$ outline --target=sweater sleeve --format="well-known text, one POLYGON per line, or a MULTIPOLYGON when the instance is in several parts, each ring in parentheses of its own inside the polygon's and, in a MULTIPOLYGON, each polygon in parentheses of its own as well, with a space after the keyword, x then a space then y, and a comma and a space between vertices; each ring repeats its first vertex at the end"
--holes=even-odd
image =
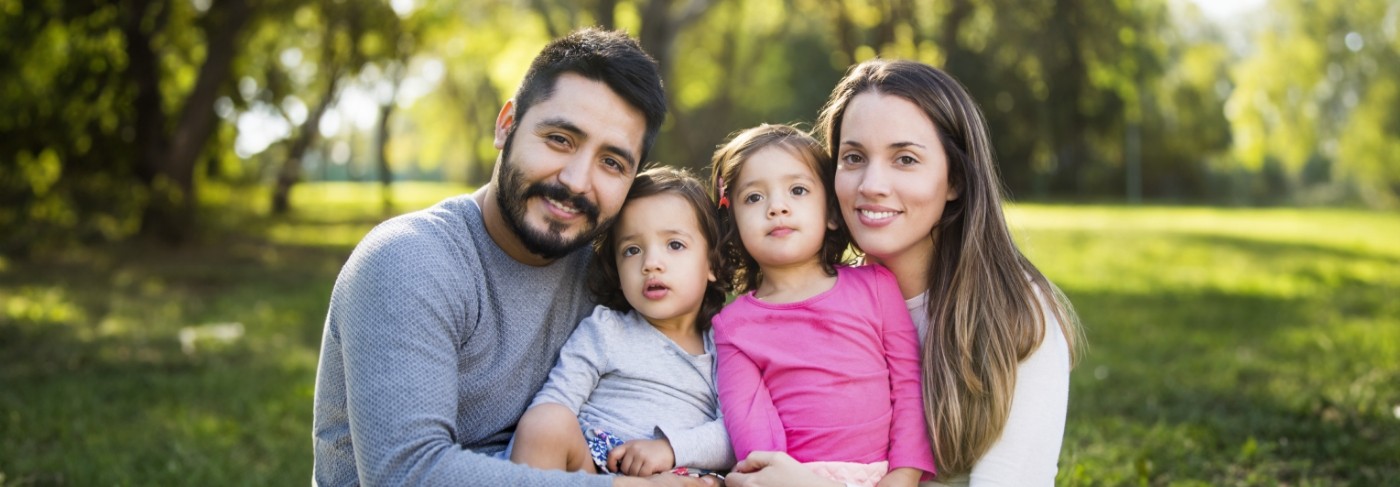
POLYGON ((660 434, 667 438, 672 447, 676 466, 692 467, 713 470, 728 470, 734 466, 735 458, 725 426, 723 416, 689 429, 669 429, 658 427, 660 434))
MULTIPOLYGON (((715 398, 715 406, 712 412, 716 419, 685 429, 658 426, 655 436, 667 438, 672 447, 676 466, 692 467, 713 470, 728 471, 735 465, 736 461, 717 398, 715 398)), ((706 351, 714 357, 710 374, 712 384, 717 373, 718 352, 715 348, 713 328, 705 335, 706 351)))
POLYGON ((476 314, 461 297, 462 285, 440 266, 449 250, 431 236, 404 231, 390 236, 372 234, 354 253, 337 281, 328 313, 328 340, 338 341, 349 433, 353 446, 356 479, 337 479, 329 484, 398 485, 457 485, 482 483, 508 485, 610 485, 608 478, 535 470, 464 449, 454 440, 458 409, 482 406, 460 404, 458 350, 466 333, 456 325, 465 317, 476 314))
POLYGON ((875 266, 875 288, 885 357, 890 376, 892 418, 888 456, 890 469, 909 467, 924 471, 923 479, 928 480, 935 471, 928 430, 923 407, 921 374, 917 334, 893 274, 882 267, 875 266))
POLYGON ((735 457, 742 460, 754 451, 787 451, 784 428, 758 366, 732 342, 719 317, 714 318, 716 348, 718 354, 717 385, 723 420, 730 437, 735 457))
POLYGON ((530 408, 545 403, 555 403, 568 407, 576 416, 596 387, 601 377, 608 371, 609 334, 619 326, 617 313, 601 305, 595 308, 593 314, 583 320, 571 335, 560 352, 558 360, 545 384, 532 401, 530 408))
POLYGON ((1068 343, 1059 322, 1049 308, 1044 295, 1038 294, 1044 314, 1046 330, 1044 339, 1038 348, 1019 364, 1010 412, 1001 436, 977 462, 970 473, 970 487, 1015 486, 1053 486, 1063 438, 1069 391, 1070 361, 1068 343))

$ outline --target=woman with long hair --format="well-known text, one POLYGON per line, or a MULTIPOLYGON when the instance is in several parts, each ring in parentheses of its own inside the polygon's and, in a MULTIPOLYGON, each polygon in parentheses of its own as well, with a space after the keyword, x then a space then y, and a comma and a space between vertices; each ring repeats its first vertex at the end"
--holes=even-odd
MULTIPOLYGON (((1070 370, 1083 345, 1082 333, 1069 300, 1015 247, 1002 210, 1003 195, 983 114, 963 86, 947 73, 919 62, 873 60, 854 66, 832 92, 816 126, 836 167, 831 183, 854 242, 868 262, 882 264, 894 273, 920 335, 924 405, 937 471, 934 485, 1053 485, 1064 430, 1070 370)), ((760 452, 741 462, 727 480, 731 486, 828 485, 782 453, 760 452)))

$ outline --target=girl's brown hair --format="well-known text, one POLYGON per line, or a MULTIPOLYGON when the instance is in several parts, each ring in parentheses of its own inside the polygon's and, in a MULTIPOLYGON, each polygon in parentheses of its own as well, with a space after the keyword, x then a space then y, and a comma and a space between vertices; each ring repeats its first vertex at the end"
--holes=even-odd
POLYGON ((1000 437, 1010 411, 1018 364, 1036 350, 1045 338, 1047 315, 1057 319, 1070 348, 1072 363, 1082 354, 1083 334, 1070 302, 1017 248, 1006 225, 1002 209, 1003 192, 983 114, 962 85, 947 73, 922 63, 874 59, 854 66, 834 89, 819 118, 818 130, 825 138, 830 162, 837 158, 844 114, 853 97, 867 92, 900 97, 920 107, 934 125, 947 156, 950 187, 959 197, 949 202, 932 230, 935 246, 927 274, 928 318, 929 326, 922 353, 925 411, 940 473, 969 473, 977 461, 1000 437))
MULTIPOLYGON (((703 183, 696 177, 683 170, 661 166, 657 166, 645 170, 636 177, 626 197, 623 209, 642 198, 662 194, 674 194, 687 202, 694 212, 704 244, 710 269, 716 275, 716 280, 707 284, 696 321, 696 328, 702 333, 709 331, 711 318, 723 307, 730 288, 730 280, 725 273, 722 256, 716 245, 720 238, 719 226, 703 183)), ((621 288, 616 259, 617 228, 621 225, 614 224, 594 245, 594 254, 588 275, 588 287, 600 304, 617 311, 630 311, 634 308, 627 300, 621 288)))
POLYGON ((840 217, 839 208, 833 189, 835 171, 820 143, 810 135, 790 125, 782 124, 763 124, 736 133, 713 154, 711 168, 711 185, 719 210, 719 220, 722 234, 719 247, 724 256, 729 275, 733 276, 735 292, 740 293, 756 290, 760 285, 762 276, 758 264, 747 251, 741 239, 734 213, 734 198, 728 198, 727 189, 733 187, 743 167, 750 162, 751 156, 765 148, 776 147, 788 151, 809 166, 820 181, 826 194, 827 220, 837 226, 836 230, 827 229, 818 257, 828 275, 835 275, 837 265, 844 263, 845 252, 850 243, 849 235, 840 217))

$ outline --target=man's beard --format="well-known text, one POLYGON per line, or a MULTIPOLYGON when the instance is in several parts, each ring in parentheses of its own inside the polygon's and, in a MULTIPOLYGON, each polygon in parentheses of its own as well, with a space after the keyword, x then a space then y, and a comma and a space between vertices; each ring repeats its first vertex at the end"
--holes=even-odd
POLYGON ((611 224, 612 218, 599 222, 599 208, 584 196, 571 193, 561 185, 536 182, 526 186, 523 175, 511 158, 511 144, 515 135, 512 129, 503 148, 500 179, 497 191, 497 205, 502 211, 508 225, 529 252, 549 260, 557 259, 591 242, 611 224), (566 239, 562 232, 569 226, 558 222, 547 221, 547 229, 534 229, 526 221, 526 202, 533 197, 542 197, 565 203, 586 216, 587 225, 572 239, 566 239))

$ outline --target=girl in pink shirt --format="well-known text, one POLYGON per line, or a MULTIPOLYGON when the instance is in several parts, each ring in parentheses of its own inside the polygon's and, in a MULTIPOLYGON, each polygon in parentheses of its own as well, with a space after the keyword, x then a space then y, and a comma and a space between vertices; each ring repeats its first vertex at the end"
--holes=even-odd
POLYGON ((935 473, 922 405, 917 336, 894 276, 880 266, 850 267, 840 265, 849 242, 830 188, 834 174, 818 141, 789 125, 764 125, 740 132, 713 155, 712 175, 722 227, 721 250, 733 268, 739 297, 712 319, 719 362, 717 384, 724 421, 739 460, 754 451, 783 451, 837 481, 854 485, 911 486, 935 473))

